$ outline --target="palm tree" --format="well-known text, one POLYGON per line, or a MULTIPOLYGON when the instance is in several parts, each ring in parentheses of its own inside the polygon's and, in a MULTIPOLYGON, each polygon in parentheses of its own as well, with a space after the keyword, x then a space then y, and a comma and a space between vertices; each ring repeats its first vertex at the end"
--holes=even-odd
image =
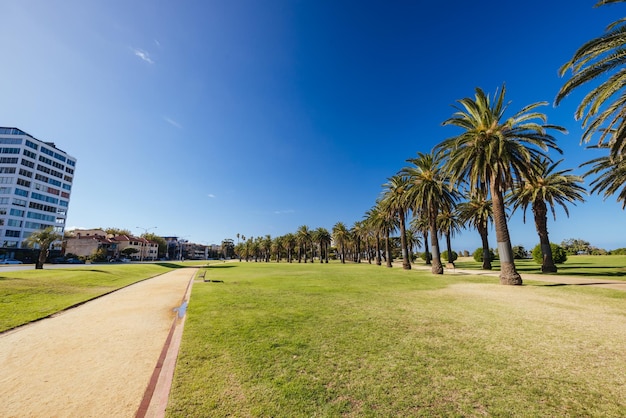
POLYGON ((557 268, 553 261, 547 226, 547 216, 548 206, 550 207, 553 217, 556 221, 555 205, 560 205, 569 217, 567 203, 575 204, 576 201, 584 202, 583 194, 587 191, 579 184, 583 181, 581 177, 570 174, 571 169, 555 171, 561 160, 553 164, 544 158, 530 177, 521 179, 517 184, 510 197, 513 204, 513 210, 522 207, 525 221, 526 210, 530 204, 534 215, 536 229, 539 236, 542 255, 542 272, 547 273, 557 272, 557 268))
POLYGON ((280 261, 281 256, 281 252, 283 249, 283 244, 284 238, 281 236, 274 238, 271 243, 271 253, 275 255, 276 257, 276 262, 279 263, 280 261))
POLYGON ((417 158, 409 159, 413 166, 404 168, 402 172, 408 177, 412 186, 409 193, 409 201, 413 212, 425 214, 429 221, 432 260, 431 273, 436 274, 443 274, 443 267, 440 254, 438 239, 437 217, 441 207, 451 207, 458 198, 458 193, 450 188, 449 178, 445 174, 442 169, 441 153, 432 152, 428 154, 419 153, 417 158))
POLYGON ((421 212, 417 212, 411 221, 411 228, 422 235, 424 238, 425 265, 431 265, 432 256, 429 251, 429 243, 428 236, 430 229, 429 223, 429 219, 421 212))
POLYGON ((380 239, 382 231, 381 222, 381 213, 378 206, 374 206, 365 213, 364 218, 365 223, 369 229, 373 232, 375 241, 376 263, 379 267, 382 263, 381 251, 380 246, 380 239))
POLYGON ((56 232, 52 226, 51 226, 41 230, 34 232, 25 239, 26 245, 32 248, 39 248, 39 255, 35 267, 37 269, 43 269, 43 266, 49 254, 50 247, 54 242, 62 239, 62 235, 56 232))
POLYGON ((516 178, 528 177, 549 148, 560 151, 553 136, 547 130, 565 132, 564 128, 546 124, 547 117, 534 109, 547 103, 541 102, 528 105, 512 116, 505 120, 504 115, 508 106, 504 104, 505 85, 500 91, 496 91, 493 102, 480 88, 476 88, 475 98, 465 98, 458 101, 461 106, 455 106, 457 112, 442 124, 456 126, 464 130, 460 135, 443 141, 438 147, 447 153, 447 167, 453 178, 453 182, 467 181, 471 193, 487 187, 493 203, 493 213, 501 265, 500 283, 511 285, 521 285, 523 281, 515 266, 504 204, 504 194, 513 188, 516 178))
POLYGON ((491 253, 488 241, 488 232, 489 222, 493 222, 493 217, 492 202, 486 198, 486 190, 474 192, 469 195, 469 200, 461 203, 457 207, 457 212, 459 220, 464 224, 469 224, 477 230, 481 238, 483 253, 483 259, 482 270, 492 270, 491 259, 491 253))
MULTIPOLYGON (((604 34, 583 44, 574 54, 572 58, 561 67, 559 72, 562 77, 570 69, 572 76, 562 87, 558 93, 555 102, 556 106, 569 94, 574 90, 587 83, 599 82, 582 100, 575 113, 575 118, 582 121, 584 132, 581 141, 588 142, 594 134, 600 133, 598 144, 609 143, 613 157, 624 152, 626 145, 626 120, 624 116, 626 109, 626 76, 624 67, 626 63, 626 20, 621 18, 608 26, 604 34)), ((601 0, 594 6, 597 7, 611 3, 623 2, 625 0, 601 0)))
POLYGON ((292 258, 293 250, 296 244, 296 238, 293 234, 289 233, 283 236, 283 243, 287 251, 287 259, 288 263, 292 263, 292 258))
POLYGON ((401 247, 403 262, 403 269, 411 269, 411 264, 409 257, 408 246, 406 236, 406 217, 409 209, 408 190, 410 186, 409 180, 406 175, 397 174, 387 179, 389 181, 383 185, 384 188, 382 196, 383 206, 394 216, 399 220, 401 247))
MULTIPOLYGON (((598 177, 591 182, 589 186, 593 186, 590 193, 596 193, 604 192, 604 199, 614 194, 619 192, 617 200, 622 202, 622 209, 626 208, 626 155, 614 155, 610 154, 607 156, 596 158, 583 164, 583 165, 593 165, 593 167, 583 175, 586 177, 592 174, 598 174, 598 177)), ((606 149, 609 145, 597 145, 588 148, 595 148, 606 149)))
POLYGON ((354 240, 355 248, 354 260, 357 264, 361 262, 361 244, 365 237, 366 232, 365 227, 362 221, 355 221, 350 231, 354 240))
POLYGON ((303 225, 298 228, 296 233, 296 237, 299 247, 299 256, 298 261, 300 264, 303 252, 304 254, 304 263, 307 263, 307 245, 311 240, 311 233, 309 228, 307 225, 303 225))
POLYGON ((446 239, 447 258, 447 263, 453 267, 454 263, 451 243, 451 239, 455 234, 461 230, 463 225, 456 214, 455 207, 446 206, 439 212, 437 219, 437 224, 440 232, 446 239))
POLYGON ((345 263, 345 245, 348 239, 349 232, 346 226, 341 222, 337 222, 332 229, 332 236, 335 243, 340 249, 340 255, 341 263, 345 263))
POLYGON ((328 264, 328 247, 331 242, 331 236, 328 230, 322 227, 318 227, 312 234, 314 240, 318 242, 320 250, 320 264, 323 260, 328 264))

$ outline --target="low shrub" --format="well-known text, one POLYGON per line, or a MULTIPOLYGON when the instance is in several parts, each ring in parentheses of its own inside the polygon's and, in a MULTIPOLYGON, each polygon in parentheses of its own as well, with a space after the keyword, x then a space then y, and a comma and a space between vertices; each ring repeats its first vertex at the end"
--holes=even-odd
MULTIPOLYGON (((561 264, 567 261, 567 254, 564 248, 554 243, 550 243, 552 255, 553 260, 555 264, 561 264)), ((540 244, 537 244, 532 251, 532 257, 535 262, 539 264, 543 264, 543 257, 540 244)))

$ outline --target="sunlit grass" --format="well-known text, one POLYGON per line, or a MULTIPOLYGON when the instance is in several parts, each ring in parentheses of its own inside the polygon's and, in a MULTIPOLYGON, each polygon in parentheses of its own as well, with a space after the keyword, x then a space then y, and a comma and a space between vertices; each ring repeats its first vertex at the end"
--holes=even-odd
POLYGON ((128 285, 182 266, 181 264, 171 263, 147 264, 96 264, 70 268, 35 270, 12 271, 0 270, 0 332, 7 330, 50 315, 74 305, 128 285))
POLYGON ((367 265, 236 263, 208 269, 207 276, 225 283, 195 282, 168 411, 169 416, 271 416, 275 417, 350 416, 473 416, 477 415, 540 416, 623 416, 626 412, 626 355, 626 293, 604 289, 583 289, 573 293, 558 287, 534 286, 512 287, 495 284, 493 278, 470 276, 433 276, 423 271, 407 271, 367 265))
MULTIPOLYGON (((577 255, 573 256, 568 256, 568 260, 562 264, 557 264, 558 271, 555 275, 575 276, 593 278, 600 278, 620 280, 626 280, 626 255, 604 255, 600 256, 582 255, 577 255)), ((521 273, 541 273, 541 266, 531 259, 525 259, 523 260, 515 260, 517 270, 521 273)), ((477 262, 470 258, 463 258, 455 262, 456 268, 473 269, 482 269, 482 263, 477 262)), ((499 260, 494 260, 493 265, 494 271, 499 269, 499 260)))

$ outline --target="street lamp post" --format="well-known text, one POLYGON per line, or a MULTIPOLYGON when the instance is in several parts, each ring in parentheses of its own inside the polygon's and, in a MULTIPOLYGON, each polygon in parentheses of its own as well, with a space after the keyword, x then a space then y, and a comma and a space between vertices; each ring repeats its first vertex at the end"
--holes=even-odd
MULTIPOLYGON (((144 230, 144 235, 147 235, 148 231, 152 229, 156 229, 157 228, 156 226, 147 228, 137 226, 137 227, 135 228, 144 230)), ((144 262, 144 250, 145 244, 142 240, 141 252, 140 257, 140 261, 144 262)), ((145 237, 141 237, 145 240, 147 239, 145 237)))

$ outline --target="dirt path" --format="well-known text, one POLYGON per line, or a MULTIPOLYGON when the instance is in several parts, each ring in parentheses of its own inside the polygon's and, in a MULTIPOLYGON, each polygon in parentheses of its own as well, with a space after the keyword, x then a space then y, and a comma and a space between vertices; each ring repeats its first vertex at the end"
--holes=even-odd
POLYGON ((37 322, 0 336, 0 417, 132 417, 136 414, 177 314, 174 309, 179 307, 197 269, 185 267, 128 287, 45 320, 37 322))

